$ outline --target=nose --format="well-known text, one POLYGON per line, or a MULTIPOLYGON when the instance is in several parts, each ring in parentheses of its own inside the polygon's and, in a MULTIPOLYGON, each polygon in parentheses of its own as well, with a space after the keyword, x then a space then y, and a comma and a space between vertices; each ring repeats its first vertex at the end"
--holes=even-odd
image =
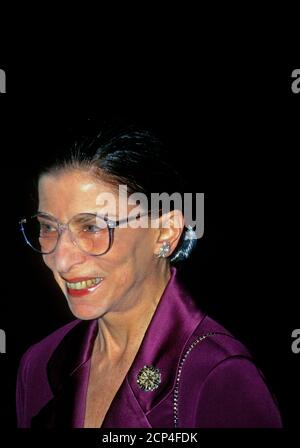
POLYGON ((74 266, 82 264, 86 260, 86 256, 76 245, 73 241, 70 232, 64 230, 61 234, 55 250, 53 254, 54 256, 54 266, 56 270, 60 273, 67 273, 71 271, 74 266))

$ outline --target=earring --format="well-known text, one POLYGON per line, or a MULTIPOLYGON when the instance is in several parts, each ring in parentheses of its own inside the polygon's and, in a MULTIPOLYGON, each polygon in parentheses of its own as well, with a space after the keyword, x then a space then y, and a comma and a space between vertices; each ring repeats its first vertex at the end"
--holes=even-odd
POLYGON ((160 248, 159 253, 157 255, 158 258, 163 258, 167 257, 171 247, 169 242, 168 241, 164 241, 160 248))

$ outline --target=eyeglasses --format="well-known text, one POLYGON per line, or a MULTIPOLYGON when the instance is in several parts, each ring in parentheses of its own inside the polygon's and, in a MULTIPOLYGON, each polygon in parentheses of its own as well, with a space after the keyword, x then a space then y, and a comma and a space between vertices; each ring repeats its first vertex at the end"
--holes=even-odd
POLYGON ((112 245, 114 236, 114 229, 121 224, 137 219, 150 213, 140 214, 115 221, 110 220, 106 216, 90 213, 81 213, 74 216, 65 224, 60 223, 56 218, 48 214, 40 212, 29 218, 23 218, 19 223, 21 231, 27 244, 35 251, 41 254, 50 254, 54 252, 57 246, 60 237, 64 231, 69 231, 73 244, 88 255, 98 256, 106 254, 110 249, 112 245))

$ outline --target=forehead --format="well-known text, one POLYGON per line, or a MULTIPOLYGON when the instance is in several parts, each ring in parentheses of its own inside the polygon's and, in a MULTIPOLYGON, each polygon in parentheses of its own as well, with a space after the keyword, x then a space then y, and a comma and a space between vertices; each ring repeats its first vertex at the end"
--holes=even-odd
POLYGON ((47 174, 42 176, 39 181, 39 210, 62 218, 69 217, 75 214, 86 211, 90 212, 101 211, 104 205, 108 208, 113 206, 116 202, 117 195, 115 189, 106 182, 97 179, 91 174, 87 172, 77 171, 63 171, 53 174, 47 174), (104 200, 106 200, 106 204, 103 204, 104 200))

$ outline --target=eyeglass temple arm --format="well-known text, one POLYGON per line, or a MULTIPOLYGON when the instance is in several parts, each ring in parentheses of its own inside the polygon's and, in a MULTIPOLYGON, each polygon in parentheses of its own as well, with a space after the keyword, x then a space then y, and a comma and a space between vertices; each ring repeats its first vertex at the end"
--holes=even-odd
POLYGON ((27 243, 30 247, 31 245, 25 233, 23 223, 24 225, 27 221, 26 218, 22 218, 19 222, 19 227, 20 225, 19 229, 22 233, 26 243, 27 243))
MULTIPOLYGON (((117 227, 121 224, 127 222, 133 221, 134 220, 148 215, 151 214, 152 211, 150 210, 142 214, 138 213, 137 215, 129 217, 127 217, 123 219, 115 221, 108 221, 109 227, 117 227)), ((161 209, 158 210, 161 211, 161 209)))

